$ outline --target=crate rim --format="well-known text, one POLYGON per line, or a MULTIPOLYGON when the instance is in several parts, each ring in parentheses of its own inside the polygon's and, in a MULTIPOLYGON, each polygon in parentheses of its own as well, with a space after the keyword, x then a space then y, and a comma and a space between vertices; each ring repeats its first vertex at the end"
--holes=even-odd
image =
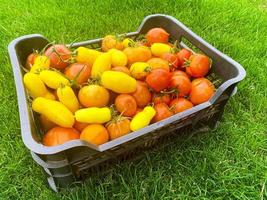
MULTIPOLYGON (((124 136, 108 142, 99 146, 93 145, 79 139, 67 142, 61 145, 50 147, 45 146, 42 144, 35 141, 31 135, 31 130, 29 121, 29 117, 27 114, 27 102, 25 99, 26 94, 23 86, 22 77, 20 73, 20 69, 19 62, 16 55, 16 51, 15 51, 17 43, 24 40, 38 37, 46 39, 45 37, 40 34, 31 34, 22 36, 17 38, 10 42, 8 46, 8 50, 13 71, 16 86, 18 103, 20 120, 21 131, 22 139, 25 145, 29 150, 41 155, 50 155, 65 151, 65 150, 80 146, 86 146, 96 151, 101 152, 105 151, 133 139, 149 133, 151 131, 153 131, 177 120, 180 120, 188 116, 212 105, 228 87, 244 79, 246 75, 246 72, 242 66, 237 62, 228 56, 224 54, 214 47, 197 35, 183 24, 175 18, 171 16, 162 14, 153 14, 145 17, 136 32, 131 32, 126 34, 127 36, 138 34, 145 23, 148 19, 155 17, 163 17, 168 19, 174 22, 183 28, 187 32, 188 32, 196 39, 205 45, 234 66, 235 66, 238 72, 237 76, 224 82, 217 90, 213 97, 210 100, 185 111, 174 115, 171 117, 159 122, 150 125, 144 128, 137 131, 132 132, 124 136)), ((101 40, 102 38, 101 38, 79 42, 73 44, 74 47, 80 46, 84 46, 88 44, 96 42, 101 40)))

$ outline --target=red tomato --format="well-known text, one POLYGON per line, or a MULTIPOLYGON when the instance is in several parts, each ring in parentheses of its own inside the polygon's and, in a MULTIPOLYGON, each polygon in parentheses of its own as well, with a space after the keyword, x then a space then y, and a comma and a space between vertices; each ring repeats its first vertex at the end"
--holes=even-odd
POLYGON ((198 78, 203 77, 209 72, 210 68, 210 63, 211 65, 209 58, 207 56, 199 54, 193 55, 195 56, 190 57, 190 63, 188 67, 186 67, 186 72, 193 77, 198 78))
POLYGON ((156 104, 154 107, 154 108, 156 112, 156 114, 153 119, 153 122, 157 122, 167 118, 173 115, 173 114, 170 110, 170 109, 167 104, 163 103, 158 103, 160 104, 156 104))
POLYGON ((164 53, 161 57, 163 59, 169 62, 170 66, 173 68, 178 68, 180 66, 180 62, 176 55, 172 53, 166 52, 168 53, 164 53))
POLYGON ((164 104, 170 105, 168 104, 172 101, 171 100, 170 94, 164 94, 158 93, 154 93, 153 96, 152 102, 155 104, 162 103, 166 103, 164 104))
POLYGON ((172 110, 175 114, 183 111, 193 107, 193 104, 188 100, 184 98, 177 98, 173 100, 172 100, 170 104, 170 106, 172 110))
POLYGON ((170 88, 176 88, 178 91, 178 95, 179 97, 183 97, 187 96, 190 92, 191 88, 191 83, 190 79, 183 75, 175 75, 173 76, 172 76, 170 84, 170 88))
POLYGON ((192 86, 189 98, 191 102, 195 105, 197 105, 207 101, 212 97, 215 91, 215 87, 214 86, 208 79, 204 78, 197 78, 192 81, 192 86))
POLYGON ((123 116, 130 117, 134 116, 136 113, 137 108, 137 104, 135 98, 132 96, 128 94, 121 94, 116 97, 115 102, 116 109, 121 113, 122 113, 123 116))
POLYGON ((174 71, 172 72, 172 76, 177 76, 181 75, 186 77, 190 79, 191 78, 186 72, 179 70, 174 71))
POLYGON ((90 67, 86 64, 78 63, 74 63, 70 65, 70 66, 66 68, 64 72, 65 76, 71 80, 73 80, 75 79, 77 83, 81 85, 82 84, 87 82, 90 77, 91 71, 91 67, 90 67))
POLYGON ((157 92, 158 92, 165 89, 169 87, 171 77, 171 73, 168 70, 159 68, 160 69, 154 69, 147 75, 146 80, 147 83, 149 87, 150 87, 157 92))
POLYGON ((178 58, 180 63, 180 67, 184 66, 184 62, 187 60, 189 60, 189 59, 192 54, 192 52, 187 49, 181 49, 177 54, 177 58, 178 58))
POLYGON ((34 63, 35 59, 37 56, 37 54, 31 53, 27 58, 25 65, 26 68, 29 69, 31 68, 34 63))
POLYGON ((169 38, 169 35, 164 29, 160 28, 153 28, 151 29, 147 32, 146 37, 147 40, 150 45, 157 42, 158 43, 167 43, 169 38))
POLYGON ((139 81, 137 81, 137 86, 136 90, 132 95, 135 99, 138 107, 142 107, 141 108, 146 106, 151 100, 151 96, 152 96, 148 88, 146 83, 139 81))
POLYGON ((50 58, 50 63, 51 67, 58 69, 63 69, 68 66, 69 62, 69 60, 71 57, 71 52, 65 45, 61 44, 58 44, 51 46, 45 51, 45 55, 50 58))

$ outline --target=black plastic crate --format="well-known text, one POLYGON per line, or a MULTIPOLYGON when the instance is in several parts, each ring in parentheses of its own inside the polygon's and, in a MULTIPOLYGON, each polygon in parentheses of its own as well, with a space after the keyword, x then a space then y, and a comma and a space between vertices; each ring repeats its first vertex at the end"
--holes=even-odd
MULTIPOLYGON (((89 174, 93 174, 103 170, 115 161, 129 159, 146 150, 155 146, 166 144, 178 138, 181 133, 204 130, 208 127, 213 129, 222 116, 225 105, 229 99, 236 91, 236 87, 237 83, 244 79, 246 73, 242 66, 203 40, 175 18, 165 15, 157 14, 155 15, 150 15, 145 18, 136 32, 127 33, 126 36, 134 38, 141 34, 145 34, 148 30, 154 27, 162 27, 171 35, 173 40, 179 41, 180 47, 190 48, 183 42, 184 38, 191 45, 211 58, 213 62, 210 74, 215 76, 221 80, 221 83, 213 97, 208 101, 162 121, 150 125, 142 129, 108 142, 99 146, 93 145, 81 140, 74 140, 58 146, 52 147, 47 147, 41 144, 41 135, 38 123, 33 113, 27 100, 27 94, 22 81, 24 72, 22 68, 28 55, 35 49, 40 50, 50 42, 41 35, 37 34, 28 35, 17 38, 10 43, 8 49, 13 70, 17 92, 22 138, 25 145, 31 152, 33 158, 44 170, 51 188, 56 191, 61 188, 82 180, 89 174)), ((101 44, 101 38, 72 44, 73 47, 84 46, 92 48, 98 48, 101 44)))

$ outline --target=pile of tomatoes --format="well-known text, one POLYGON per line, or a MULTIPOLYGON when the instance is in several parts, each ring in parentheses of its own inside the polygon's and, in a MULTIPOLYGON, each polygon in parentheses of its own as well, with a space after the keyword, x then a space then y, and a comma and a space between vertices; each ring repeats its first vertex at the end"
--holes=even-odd
POLYGON ((169 34, 162 28, 150 29, 142 40, 134 40, 126 37, 110 35, 105 36, 102 41, 101 51, 84 47, 72 49, 60 44, 50 44, 40 52, 35 52, 29 55, 25 64, 28 69, 23 78, 24 84, 32 101, 32 109, 39 114, 39 120, 44 131, 43 144, 47 146, 59 145, 74 139, 81 139, 95 145, 99 145, 145 127, 152 123, 158 122, 209 100, 215 92, 215 86, 206 77, 211 67, 211 60, 206 55, 194 53, 188 49, 177 49, 176 45, 169 43, 169 34))

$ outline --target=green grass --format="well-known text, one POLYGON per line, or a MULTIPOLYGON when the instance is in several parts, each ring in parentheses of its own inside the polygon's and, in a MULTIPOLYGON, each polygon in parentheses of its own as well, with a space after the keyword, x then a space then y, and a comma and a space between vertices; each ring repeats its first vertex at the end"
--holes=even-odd
POLYGON ((267 2, 254 0, 205 0, 185 1, 180 0, 166 1, 161 0, 151 1, 134 0, 120 1, 98 1, 94 4, 90 1, 66 0, 62 1, 46 0, 26 1, 0 0, 0 103, 0 114, 0 199, 140 199, 267 199, 267 142, 266 138, 267 122, 266 118, 267 114, 267 75, 267 2), (149 151, 143 159, 136 161, 130 161, 110 167, 112 172, 103 178, 94 176, 86 181, 83 185, 65 190, 58 194, 49 189, 41 170, 32 160, 28 151, 21 140, 19 119, 15 88, 12 71, 7 52, 7 46, 10 41, 19 36, 32 33, 40 33, 52 40, 69 43, 75 40, 80 41, 103 36, 108 33, 122 33, 136 30, 143 18, 151 13, 163 13, 171 15, 177 18, 214 46, 239 62, 247 70, 247 78, 238 85, 238 93, 231 99, 226 108, 222 121, 217 129, 209 132, 191 137, 182 137, 178 142, 158 151, 149 151))

